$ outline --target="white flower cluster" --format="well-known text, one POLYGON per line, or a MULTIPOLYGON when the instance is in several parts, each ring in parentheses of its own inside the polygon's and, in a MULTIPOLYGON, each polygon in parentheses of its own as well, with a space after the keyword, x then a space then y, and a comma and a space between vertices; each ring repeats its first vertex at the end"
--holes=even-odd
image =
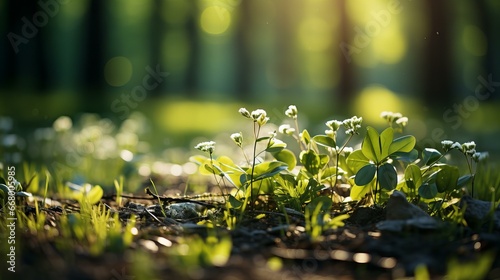
POLYGON ((345 133, 349 135, 359 134, 358 133, 358 131, 361 127, 362 119, 363 121, 362 117, 360 117, 354 116, 350 118, 343 121, 343 124, 346 129, 345 133))
POLYGON ((196 145, 195 148, 196 149, 201 150, 199 151, 207 152, 210 154, 212 154, 213 153, 215 149, 215 144, 217 144, 213 141, 208 141, 206 142, 202 142, 196 145))
POLYGON ((487 158, 488 158, 489 154, 486 152, 477 152, 476 149, 476 144, 474 141, 466 142, 462 144, 458 142, 454 142, 450 140, 443 140, 442 142, 441 140, 442 147, 445 152, 455 149, 460 151, 466 155, 470 156, 475 162, 481 161, 487 158))
POLYGON ((259 126, 263 126, 265 124, 269 121, 269 118, 267 117, 267 113, 266 111, 262 109, 258 109, 251 112, 251 113, 245 108, 240 108, 239 111, 240 114, 245 117, 251 119, 255 122, 257 122, 259 126))

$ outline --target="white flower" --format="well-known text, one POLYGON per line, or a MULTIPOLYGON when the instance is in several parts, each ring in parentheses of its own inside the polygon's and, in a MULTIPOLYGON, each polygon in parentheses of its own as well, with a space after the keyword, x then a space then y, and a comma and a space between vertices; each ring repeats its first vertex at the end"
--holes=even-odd
POLYGON ((298 111, 295 105, 290 105, 286 111, 285 110, 285 115, 291 118, 296 119, 298 114, 298 111))
POLYGON ((451 147, 451 149, 456 149, 462 151, 462 146, 459 142, 455 142, 451 147))
POLYGON ((469 141, 471 142, 467 142, 462 144, 462 148, 464 152, 465 153, 469 154, 473 151, 475 152, 476 145, 474 141, 469 141))
POLYGON ((234 133, 230 135, 230 138, 235 142, 237 146, 241 147, 242 145, 243 137, 241 133, 234 133))
POLYGON ((330 120, 325 123, 331 130, 336 131, 338 130, 343 123, 343 122, 336 120, 330 120))
POLYGON ((351 135, 358 134, 358 130, 361 128, 362 118, 363 117, 361 117, 354 116, 349 119, 344 120, 343 123, 346 129, 347 129, 345 133, 351 135))
POLYGON ((243 116, 247 118, 251 118, 251 116, 249 112, 246 108, 240 108, 239 111, 239 113, 243 116))
POLYGON ((251 118, 261 126, 262 126, 267 123, 267 121, 270 119, 267 117, 267 113, 265 110, 261 109, 258 109, 251 112, 251 118))
POLYGON ((283 134, 290 135, 292 135, 295 131, 295 129, 290 127, 291 126, 287 124, 283 124, 279 126, 278 131, 283 134))
POLYGON ((403 127, 407 125, 408 121, 408 118, 406 117, 400 117, 402 118, 398 118, 396 121, 396 124, 399 124, 403 126, 403 127))
POLYGON ((346 158, 353 152, 353 148, 351 147, 345 147, 342 152, 346 158))
POLYGON ((443 140, 442 142, 441 140, 442 147, 445 152, 450 151, 448 150, 452 149, 453 141, 447 140, 443 140))
POLYGON ((476 162, 477 162, 487 159, 489 157, 489 153, 487 152, 476 152, 472 155, 472 159, 476 162))
POLYGON ((202 142, 196 145, 195 148, 196 149, 201 150, 199 151, 207 152, 211 154, 214 152, 215 146, 216 143, 213 141, 208 141, 206 142, 202 142))

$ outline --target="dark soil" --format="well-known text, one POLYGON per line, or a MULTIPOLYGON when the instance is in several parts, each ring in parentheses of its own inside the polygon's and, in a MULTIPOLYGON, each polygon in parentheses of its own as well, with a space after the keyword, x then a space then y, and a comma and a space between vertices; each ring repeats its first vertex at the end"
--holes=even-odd
MULTIPOLYGON (((468 263, 476 261, 485 251, 497 253, 500 246, 500 232, 475 231, 468 227, 453 225, 437 230, 406 229, 400 232, 383 232, 377 229, 376 223, 385 220, 385 207, 357 207, 349 212, 351 216, 343 227, 327 231, 319 241, 312 242, 304 231, 304 218, 300 215, 288 215, 289 224, 285 223, 285 214, 263 208, 250 210, 236 230, 218 229, 219 234, 230 234, 233 244, 231 258, 225 266, 201 268, 183 271, 169 265, 168 256, 165 252, 171 249, 156 241, 163 236, 175 245, 181 236, 196 235, 207 236, 207 228, 195 224, 206 217, 184 219, 163 218, 156 200, 150 196, 141 198, 130 196, 121 208, 116 205, 111 195, 101 201, 117 212, 124 221, 132 214, 138 215, 136 227, 139 231, 131 247, 122 252, 107 252, 98 256, 90 256, 87 249, 74 243, 68 248, 62 248, 57 242, 57 237, 51 237, 46 234, 18 231, 19 240, 18 257, 15 276, 2 267, 2 279, 191 279, 376 279, 392 279, 412 276, 418 265, 425 265, 433 279, 439 279, 447 273, 447 263, 452 259, 468 263), (272 257, 281 259, 283 266, 280 270, 269 269, 268 260, 272 257), (144 240, 151 240, 160 248, 154 253, 144 245, 144 240), (137 271, 137 262, 144 270, 137 271), (255 218, 260 214, 265 214, 264 218, 255 218), (144 211, 144 206, 149 206, 148 211, 144 211)), ((63 208, 69 212, 79 210, 74 201, 59 201, 63 206, 44 209, 47 215, 46 228, 56 227, 63 208)), ((164 198, 164 204, 191 202, 217 210, 219 205, 216 199, 182 198, 164 198)), ((500 279, 500 258, 496 256, 486 279, 500 279)), ((33 205, 26 204, 25 213, 34 213, 33 205)))

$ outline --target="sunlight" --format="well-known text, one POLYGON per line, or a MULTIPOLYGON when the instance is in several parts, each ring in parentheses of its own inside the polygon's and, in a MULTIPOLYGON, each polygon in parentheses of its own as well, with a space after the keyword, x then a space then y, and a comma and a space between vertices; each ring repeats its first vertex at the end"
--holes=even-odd
POLYGON ((200 24, 203 30, 207 33, 213 35, 218 35, 223 33, 227 31, 231 23, 231 15, 229 11, 224 7, 213 5, 205 8, 200 17, 200 24))
POLYGON ((406 53, 407 47, 406 41, 399 27, 396 22, 391 25, 387 26, 385 30, 378 37, 374 38, 373 43, 374 56, 377 57, 378 61, 388 64, 394 64, 399 62, 403 57, 406 53))
POLYGON ((386 121, 380 117, 380 112, 385 111, 399 112, 403 111, 403 103, 398 97, 395 93, 384 87, 380 85, 371 85, 362 90, 358 97, 354 106, 354 110, 357 115, 361 115, 368 123, 384 124, 386 121))

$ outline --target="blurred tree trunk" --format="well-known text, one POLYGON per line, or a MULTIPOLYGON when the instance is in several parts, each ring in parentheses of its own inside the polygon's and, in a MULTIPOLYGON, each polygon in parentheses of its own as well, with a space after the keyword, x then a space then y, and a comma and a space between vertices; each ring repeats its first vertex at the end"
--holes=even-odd
POLYGON ((249 26, 251 26, 251 20, 250 9, 251 1, 242 1, 238 7, 239 11, 238 31, 236 35, 237 45, 237 67, 238 71, 237 92, 237 96, 239 100, 247 101, 251 100, 251 85, 252 79, 251 75, 252 71, 252 66, 251 53, 249 47, 249 26))
POLYGON ((451 80, 452 74, 451 68, 452 64, 452 60, 451 45, 452 41, 451 26, 451 17, 449 1, 442 1, 426 0, 426 6, 427 8, 425 12, 428 16, 428 21, 429 27, 426 39, 427 43, 424 49, 424 63, 422 66, 422 82, 424 83, 423 90, 423 101, 428 107, 441 108, 451 105, 453 97, 451 80))
MULTIPOLYGON (((298 67, 296 49, 292 46, 297 46, 294 42, 297 25, 296 15, 293 10, 301 7, 295 2, 289 2, 289 5, 293 5, 295 6, 288 9, 283 9, 277 14, 281 17, 276 19, 275 28, 276 26, 275 36, 276 36, 274 53, 275 57, 272 73, 272 78, 278 91, 289 96, 290 92, 296 93, 295 88, 300 87, 297 68, 298 67)), ((280 5, 276 5, 276 9, 280 9, 280 5)))
POLYGON ((46 59, 47 55, 43 43, 44 28, 50 21, 50 17, 43 12, 36 1, 8 1, 5 7, 9 15, 7 21, 7 34, 6 38, 7 43, 6 50, 7 55, 6 68, 6 80, 8 85, 21 85, 21 87, 31 89, 36 89, 38 94, 45 94, 48 87, 48 80, 46 59), (39 16, 33 17, 38 13, 47 17, 39 16))
MULTIPOLYGON (((161 0, 153 0, 152 7, 150 22, 151 23, 149 28, 150 32, 149 38, 150 42, 150 63, 151 67, 155 68, 159 63, 161 66, 161 54, 162 50, 161 46, 164 32, 165 32, 165 24, 161 18, 162 5, 163 1, 161 0)), ((160 84, 149 92, 150 96, 154 96, 155 97, 160 95, 164 87, 160 84)), ((159 67, 164 71, 164 67, 159 67)), ((168 79, 166 82, 168 83, 168 79)))
MULTIPOLYGON (((338 90, 338 97, 336 96, 337 90, 334 89, 332 95, 332 102, 342 104, 336 108, 340 109, 349 110, 353 97, 355 88, 354 84, 355 82, 355 78, 353 74, 352 66, 353 62, 351 57, 348 59, 345 55, 345 53, 338 48, 334 48, 335 52, 339 56, 338 60, 340 64, 340 78, 338 90)), ((346 7, 346 0, 342 0, 338 2, 338 13, 340 17, 340 36, 339 41, 342 43, 347 43, 352 42, 351 33, 351 26, 346 7)), ((337 34, 333 35, 337 37, 337 34)))
MULTIPOLYGON (((91 0, 90 3, 86 21, 87 22, 86 43, 86 52, 84 57, 85 63, 85 88, 89 91, 85 93, 87 96, 96 97, 101 96, 101 92, 105 84, 103 79, 104 59, 104 49, 107 45, 105 41, 106 27, 104 20, 104 8, 105 2, 98 0, 91 0)), ((95 103, 94 98, 87 98, 85 99, 95 103)))
POLYGON ((185 93, 188 98, 193 98, 197 96, 198 90, 198 82, 197 80, 199 68, 199 48, 198 19, 199 14, 196 6, 196 2, 191 2, 193 12, 191 13, 186 26, 186 31, 188 35, 190 44, 191 53, 188 63, 187 71, 186 88, 186 93, 185 93))
MULTIPOLYGON (((499 59, 494 56, 500 57, 497 51, 499 48, 499 40, 497 35, 495 34, 499 31, 493 26, 499 26, 498 23, 494 23, 495 19, 498 21, 497 17, 494 12, 496 10, 492 7, 488 7, 487 1, 478 1, 473 2, 476 4, 478 13, 477 17, 479 20, 479 27, 484 33, 487 39, 487 50, 486 54, 482 59, 481 63, 485 65, 486 77, 482 76, 488 81, 488 75, 492 74, 492 81, 498 81, 500 76, 499 70, 500 70, 498 63, 499 59)), ((494 94, 489 97, 486 102, 494 100, 495 98, 499 98, 498 94, 494 94)))

